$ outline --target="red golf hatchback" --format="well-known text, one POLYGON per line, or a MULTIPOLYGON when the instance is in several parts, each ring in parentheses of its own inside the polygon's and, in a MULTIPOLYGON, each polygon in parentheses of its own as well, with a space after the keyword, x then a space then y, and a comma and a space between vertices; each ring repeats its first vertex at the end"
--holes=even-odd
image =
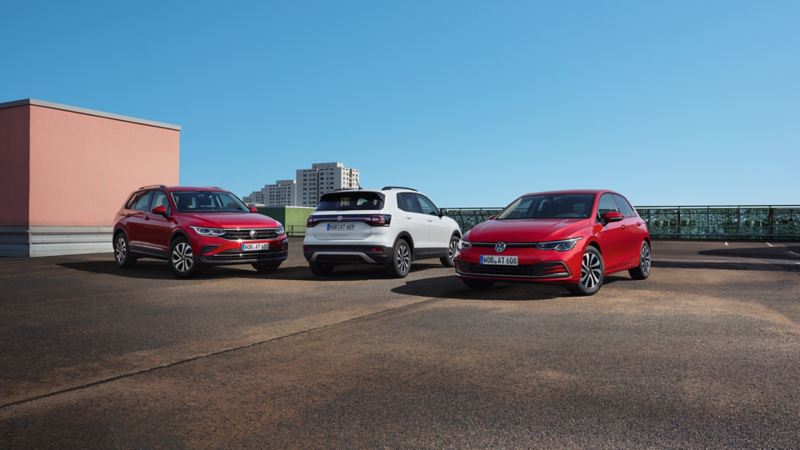
POLYGON ((606 274, 627 270, 635 280, 649 277, 651 266, 651 239, 645 222, 621 194, 604 190, 575 190, 526 194, 518 198, 495 217, 476 226, 466 233, 459 244, 456 259, 456 272, 466 285, 473 288, 488 288, 496 281, 515 281, 562 284, 576 295, 592 295, 600 289, 606 274))
POLYGON ((282 224, 271 218, 257 213, 257 209, 249 207, 233 194, 222 189, 209 187, 169 187, 161 185, 142 187, 132 194, 117 214, 113 234, 113 242, 116 264, 121 267, 132 267, 140 257, 150 257, 166 259, 175 275, 179 277, 191 277, 204 265, 237 264, 250 264, 261 273, 275 271, 288 256, 288 242, 282 224))

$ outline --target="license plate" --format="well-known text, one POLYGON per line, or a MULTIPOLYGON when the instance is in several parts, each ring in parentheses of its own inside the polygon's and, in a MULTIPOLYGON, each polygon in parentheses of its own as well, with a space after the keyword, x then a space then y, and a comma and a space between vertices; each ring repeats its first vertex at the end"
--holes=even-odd
POLYGON ((269 248, 269 243, 243 243, 242 246, 242 251, 244 252, 251 251, 255 251, 268 250, 269 248))
POLYGON ((352 223, 327 223, 326 226, 327 231, 353 231, 356 226, 352 223))
POLYGON ((485 255, 480 256, 480 265, 494 265, 517 266, 518 264, 518 256, 507 256, 485 255))

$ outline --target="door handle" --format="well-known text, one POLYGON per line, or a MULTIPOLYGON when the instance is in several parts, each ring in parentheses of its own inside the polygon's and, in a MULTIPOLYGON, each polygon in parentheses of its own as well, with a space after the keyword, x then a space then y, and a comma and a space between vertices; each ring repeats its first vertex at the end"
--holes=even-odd
POLYGON ((623 224, 622 226, 621 224, 621 229, 625 229, 626 227, 627 226, 623 224))
POLYGON ((411 220, 412 220, 412 217, 408 216, 406 216, 406 219, 411 220))

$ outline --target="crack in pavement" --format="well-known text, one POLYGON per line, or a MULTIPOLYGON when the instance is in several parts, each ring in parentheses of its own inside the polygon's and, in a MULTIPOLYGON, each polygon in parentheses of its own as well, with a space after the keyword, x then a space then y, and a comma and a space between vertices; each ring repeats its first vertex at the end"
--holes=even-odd
POLYGON ((367 320, 387 314, 411 309, 444 300, 440 298, 428 298, 421 301, 353 317, 342 321, 307 329, 302 330, 284 335, 235 347, 228 348, 179 360, 164 364, 137 370, 79 385, 69 387, 0 405, 0 411, 16 406, 44 399, 109 383, 119 380, 142 375, 196 361, 255 347, 281 340, 362 320, 367 320))

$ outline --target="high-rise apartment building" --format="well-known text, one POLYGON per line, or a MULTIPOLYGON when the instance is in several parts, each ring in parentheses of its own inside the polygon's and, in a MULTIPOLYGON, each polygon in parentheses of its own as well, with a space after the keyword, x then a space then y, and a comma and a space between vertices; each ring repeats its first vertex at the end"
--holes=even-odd
POLYGON ((297 188, 295 180, 277 180, 275 184, 265 185, 262 191, 265 205, 268 207, 297 206, 297 188))
POLYGON ((344 167, 343 163, 335 162, 329 163, 314 163, 310 169, 300 169, 296 171, 297 194, 298 206, 303 206, 314 207, 318 204, 320 197, 324 194, 335 190, 344 189, 356 189, 360 187, 358 169, 344 167))

